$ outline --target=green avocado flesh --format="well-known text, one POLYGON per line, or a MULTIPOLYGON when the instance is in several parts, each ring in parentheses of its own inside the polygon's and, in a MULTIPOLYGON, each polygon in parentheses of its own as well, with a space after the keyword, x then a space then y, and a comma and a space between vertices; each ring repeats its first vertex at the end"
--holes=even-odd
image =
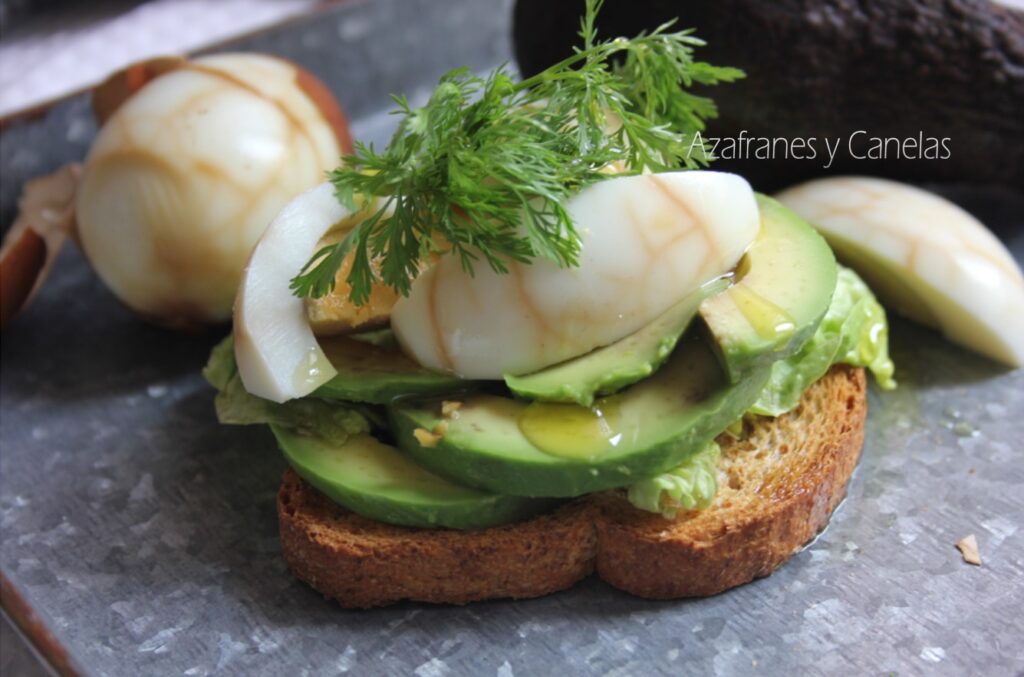
POLYGON ((762 394, 774 363, 799 351, 814 333, 832 300, 838 271, 833 252, 815 230, 774 199, 758 196, 762 227, 731 281, 720 279, 691 294, 637 332, 613 344, 530 375, 505 377, 506 386, 519 398, 495 394, 494 388, 429 371, 401 353, 385 331, 367 339, 348 337, 323 339, 321 345, 338 374, 314 393, 314 397, 387 405, 389 430, 399 449, 362 432, 341 443, 295 434, 277 425, 272 427, 287 460, 303 478, 333 500, 361 515, 387 523, 419 527, 483 528, 524 518, 552 505, 554 500, 632 484, 676 469, 751 408, 762 394), (693 326, 698 313, 703 326, 693 326))
POLYGON ((432 528, 478 529, 523 519, 553 504, 549 501, 492 494, 454 484, 423 469, 399 451, 366 434, 355 435, 342 444, 333 444, 318 438, 299 435, 279 426, 270 425, 280 447, 291 467, 310 484, 336 502, 363 516, 391 524, 432 528))
POLYGON ((440 400, 399 400, 389 407, 391 429, 401 447, 426 468, 463 484, 510 495, 568 497, 625 485, 669 470, 697 451, 745 412, 759 395, 768 378, 769 368, 755 369, 741 383, 729 385, 714 354, 698 336, 684 338, 664 366, 653 375, 619 394, 598 400, 590 409, 573 404, 528 402, 486 394, 468 395, 458 410, 443 419, 440 400), (417 430, 440 432, 440 438, 428 448, 421 445, 416 436, 417 430))
POLYGON ((471 384, 461 379, 427 370, 402 353, 396 345, 375 345, 367 341, 343 336, 319 339, 320 345, 337 374, 313 393, 313 397, 377 404, 385 404, 397 397, 411 395, 432 395, 466 389, 471 384))
POLYGON ((613 393, 650 376, 660 367, 673 351, 680 337, 690 324, 703 300, 724 290, 729 285, 727 280, 718 278, 685 297, 638 331, 616 342, 581 356, 528 375, 504 377, 505 383, 516 394, 531 400, 572 403, 587 407, 593 404, 595 396, 613 393))
POLYGON ((761 231, 737 268, 735 284, 725 291, 707 299, 701 304, 700 312, 731 382, 739 383, 753 371, 796 353, 812 335, 826 312, 836 285, 837 267, 833 253, 823 238, 799 216, 772 198, 757 195, 761 221, 761 231))

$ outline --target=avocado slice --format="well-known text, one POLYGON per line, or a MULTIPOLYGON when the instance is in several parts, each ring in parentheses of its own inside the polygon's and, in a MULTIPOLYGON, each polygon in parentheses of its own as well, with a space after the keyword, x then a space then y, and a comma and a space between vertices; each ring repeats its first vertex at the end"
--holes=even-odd
POLYGON ((736 269, 735 282, 729 289, 707 299, 701 304, 700 312, 731 382, 741 382, 751 372, 796 353, 813 334, 828 308, 836 286, 837 266, 834 254, 824 239, 803 219, 777 201, 764 195, 757 195, 761 218, 761 230, 736 269))
POLYGON ((389 343, 386 335, 379 334, 372 337, 376 344, 368 340, 342 336, 323 338, 319 340, 320 345, 337 374, 313 393, 313 397, 377 404, 385 404, 399 396, 438 394, 468 389, 471 383, 453 376, 434 372, 424 368, 402 353, 395 342, 389 343))
POLYGON ((308 482, 337 503, 365 517, 392 524, 430 528, 479 529, 506 523, 527 517, 554 504, 550 501, 493 494, 475 490, 450 482, 421 468, 404 454, 366 434, 355 435, 339 445, 314 437, 303 436, 276 425, 270 426, 284 455, 294 470, 308 482))
POLYGON ((690 324, 703 300, 722 291, 730 285, 726 279, 720 278, 710 282, 685 297, 640 330, 616 342, 581 356, 524 376, 505 375, 504 379, 507 386, 516 394, 531 400, 572 403, 588 408, 593 404, 596 395, 605 395, 616 392, 651 375, 660 367, 673 351, 680 337, 690 324))
POLYGON ((739 384, 729 385, 710 348, 697 335, 684 338, 665 365, 651 377, 618 394, 598 400, 591 409, 574 404, 523 401, 489 394, 468 395, 455 412, 450 401, 443 417, 439 400, 397 401, 388 410, 398 445, 426 468, 467 485, 512 495, 566 497, 626 485, 675 467, 732 423, 756 400, 768 377, 768 367, 756 370, 739 384))

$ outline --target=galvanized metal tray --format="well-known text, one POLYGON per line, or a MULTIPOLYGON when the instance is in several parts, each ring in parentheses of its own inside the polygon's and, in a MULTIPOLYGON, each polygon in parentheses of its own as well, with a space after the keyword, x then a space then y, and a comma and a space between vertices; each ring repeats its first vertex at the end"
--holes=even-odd
MULTIPOLYGON (((362 613, 342 610, 290 576, 280 555, 273 500, 284 465, 267 430, 219 427, 213 415, 212 393, 197 373, 218 335, 184 336, 149 327, 116 303, 72 247, 35 306, 3 333, 0 383, 0 551, 5 607, 59 671, 91 675, 188 674, 357 674, 476 675, 713 673, 824 674, 865 673, 1010 674, 1024 668, 1024 371, 1008 372, 905 322, 894 322, 893 341, 901 388, 893 393, 871 392, 867 442, 847 499, 826 532, 772 576, 710 599, 656 603, 627 596, 593 578, 564 593, 532 601, 482 603, 460 608, 407 604, 362 613), (953 543, 975 532, 985 562, 981 568, 964 564, 953 543)), ((421 99, 443 71, 463 64, 482 71, 510 59, 508 0, 377 0, 348 2, 237 44, 238 48, 272 52, 296 60, 324 79, 348 107, 357 138, 384 141, 394 120, 385 115, 390 91, 421 99)), ((84 155, 95 129, 81 96, 53 108, 43 118, 9 125, 0 135, 0 217, 9 224, 22 181, 84 155)), ((1024 195, 983 189, 945 191, 988 223, 1024 259, 1024 195)))

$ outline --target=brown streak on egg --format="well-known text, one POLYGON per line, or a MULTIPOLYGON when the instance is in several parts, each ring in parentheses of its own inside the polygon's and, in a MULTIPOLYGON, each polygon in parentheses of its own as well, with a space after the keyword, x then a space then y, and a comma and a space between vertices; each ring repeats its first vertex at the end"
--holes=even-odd
POLYGON ((847 188, 862 194, 864 201, 848 206, 827 206, 816 200, 812 201, 824 212, 818 214, 815 220, 820 222, 840 216, 859 217, 863 224, 873 228, 877 228, 876 224, 872 224, 865 213, 866 209, 873 205, 880 197, 870 191, 866 191, 856 184, 850 183, 847 188))
POLYGON ((124 102, 147 84, 163 74, 178 68, 186 62, 183 56, 166 56, 149 59, 132 64, 123 69, 112 74, 93 90, 91 103, 94 115, 99 126, 103 126, 124 102))
MULTIPOLYGON (((647 257, 648 262, 652 260, 656 254, 656 249, 650 241, 646 232, 640 225, 640 220, 636 213, 635 207, 632 201, 627 200, 625 204, 625 209, 627 218, 633 227, 633 231, 636 235, 647 257)), ((628 285, 620 285, 620 289, 625 293, 634 293, 641 298, 646 298, 653 267, 645 264, 643 277, 640 282, 639 289, 632 290, 628 289, 628 285)))
POLYGON ((307 141, 314 155, 318 155, 316 141, 311 135, 305 125, 286 104, 262 91, 239 78, 229 73, 216 68, 192 62, 185 63, 183 68, 221 79, 262 99, 275 106, 290 123, 292 133, 298 133, 307 141))
MULTIPOLYGON (((156 229, 153 250, 154 257, 174 270, 202 270, 213 275, 216 270, 221 280, 234 279, 242 271, 225 269, 221 256, 205 247, 195 245, 180 253, 181 246, 160 239, 166 232, 162 229, 156 229)), ((174 183, 179 192, 185 192, 185 178, 179 168, 159 155, 144 149, 132 138, 126 124, 119 118, 120 130, 125 139, 125 148, 108 152, 94 159, 90 164, 90 171, 102 171, 105 165, 112 165, 137 163, 151 166, 153 170, 174 183)), ((244 221, 249 214, 260 203, 245 197, 264 193, 271 186, 278 182, 285 168, 283 162, 277 163, 276 169, 260 185, 250 189, 231 179, 220 166, 201 160, 194 160, 191 165, 192 169, 229 186, 240 193, 242 207, 220 221, 219 228, 229 228, 244 221)), ((200 325, 198 319, 213 320, 194 303, 173 300, 157 304, 167 311, 134 309, 155 324, 192 332, 200 325), (174 313, 165 321, 159 319, 161 312, 174 313), (188 312, 196 313, 191 321, 187 316, 188 312)), ((182 102, 175 110, 185 110, 213 92, 205 91, 182 102)))
POLYGON ((960 246, 965 250, 975 255, 988 261, 1005 273, 1010 280, 1018 286, 1024 286, 1024 278, 1019 268, 1011 266, 1004 260, 994 257, 989 253, 981 249, 966 241, 962 238, 958 238, 960 246))
POLYGON ((838 180, 846 184, 848 188, 860 193, 870 201, 880 201, 885 199, 885 194, 872 188, 863 181, 854 178, 852 179, 840 179, 838 180))
POLYGON ((880 226, 872 222, 864 212, 871 204, 858 204, 853 206, 843 207, 835 207, 823 208, 825 213, 820 213, 815 219, 816 222, 823 223, 837 217, 849 217, 859 219, 859 225, 872 230, 877 230, 880 226))
MULTIPOLYGON (((197 270, 209 274, 215 271, 233 279, 238 272, 225 270, 221 256, 207 247, 193 242, 188 246, 182 246, 182 243, 167 239, 168 235, 176 230, 172 227, 153 229, 152 234, 152 255, 158 261, 162 262, 167 269, 179 271, 197 270)), ((102 171, 106 164, 125 166, 148 167, 154 176, 168 181, 175 195, 187 192, 186 179, 178 168, 159 155, 139 148, 110 151, 91 162, 90 171, 102 171)), ((187 328, 186 313, 193 312, 192 318, 211 319, 192 301, 175 300, 156 303, 162 308, 167 308, 169 321, 156 323, 177 328, 187 328)), ((160 316, 163 310, 134 308, 139 312, 152 318, 160 316)), ((188 218, 187 214, 175 210, 173 206, 162 207, 166 214, 174 213, 177 218, 188 218)))
POLYGON ((639 217, 637 216, 634 204, 628 200, 625 205, 625 210, 629 221, 633 227, 633 230, 636 235, 648 258, 652 259, 656 254, 657 249, 651 242, 645 229, 641 226, 639 217))
POLYGON ((681 209, 687 216, 689 220, 688 226, 679 230, 668 241, 660 243, 656 246, 650 242, 643 228, 636 229, 640 239, 648 256, 648 262, 644 269, 643 288, 648 286, 651 275, 657 267, 653 264, 667 255, 677 243, 688 238, 696 231, 697 235, 706 242, 710 250, 716 250, 714 240, 691 211, 688 205, 657 179, 654 175, 650 175, 650 180, 668 200, 681 209))
MULTIPOLYGON (((319 146, 305 125, 291 110, 287 104, 263 92, 231 74, 215 68, 193 63, 186 63, 184 68, 226 81, 270 103, 279 110, 288 121, 289 136, 293 138, 298 134, 305 140, 312 154, 320 160, 321 167, 326 163, 320 157, 319 146)), ((287 157, 283 157, 272 174, 259 186, 251 190, 235 185, 242 194, 259 195, 278 182, 285 167, 287 157)), ((314 107, 320 110, 326 121, 338 137, 338 129, 344 131, 350 148, 351 140, 347 135, 347 124, 339 106, 337 110, 339 118, 330 121, 320 106, 320 102, 312 97, 308 91, 302 90, 313 101, 314 107), (335 130, 335 123, 342 126, 335 130)), ((245 200, 242 209, 224 220, 225 225, 242 222, 256 205, 252 200, 245 200)), ((321 89, 318 94, 328 100, 332 99, 329 91, 320 82, 316 81, 321 89)), ((216 175, 226 180, 225 174, 218 170, 216 175)), ((299 66, 286 62, 300 72, 299 66)), ((295 83, 301 86, 298 75, 295 83)), ((309 79, 316 79, 310 74, 309 79)), ((181 107, 187 107, 187 103, 181 107)))
MULTIPOLYGON (((221 167, 208 161, 207 160, 192 160, 191 168, 198 173, 222 183, 226 184, 243 195, 259 195, 271 185, 273 181, 265 182, 259 186, 254 188, 250 188, 245 186, 225 173, 221 167)), ((224 220, 230 223, 236 222, 232 218, 224 220)), ((252 201, 245 201, 248 204, 252 201)), ((275 173, 274 178, 278 178, 275 173)))
POLYGON ((147 150, 135 147, 137 148, 120 149, 107 152, 100 156, 90 159, 89 172, 98 172, 107 165, 124 162, 137 162, 143 165, 149 165, 158 171, 175 177, 180 173, 178 168, 158 155, 147 150))
MULTIPOLYGON (((232 65, 193 63, 177 57, 143 61, 115 74, 93 92, 94 109, 106 126, 105 132, 118 150, 96 153, 89 161, 89 172, 132 172, 134 167, 155 176, 142 178, 143 202, 137 208, 164 226, 148 236, 153 264, 168 274, 167 281, 155 283, 141 292, 122 282, 110 283, 119 299, 125 294, 146 307, 136 310, 161 325, 185 328, 219 318, 220 311, 214 312, 204 297, 220 306, 229 300, 225 289, 232 287, 245 262, 233 265, 242 247, 231 243, 228 228, 245 225, 247 233, 258 231, 258 218, 271 199, 286 198, 294 185, 320 180, 323 169, 333 164, 339 147, 350 153, 352 145, 343 111, 323 84, 297 66, 275 57, 272 61, 288 64, 284 70, 248 62, 232 65), (193 158, 186 153, 171 157, 154 151, 149 138, 152 129, 165 136, 166 146, 172 149, 186 141, 207 98, 231 91, 267 102, 284 119, 276 138, 287 149, 273 162, 265 162, 252 187, 214 159, 193 158), (143 125, 132 115, 113 115, 122 103, 158 77, 177 69, 204 76, 200 92, 186 87, 163 108, 149 111, 143 125), (204 233, 216 236, 207 244, 185 241, 189 221, 201 222, 204 233), (218 194, 231 196, 231 201, 212 211, 191 198, 210 193, 216 201, 218 194), (208 188, 196 190, 195 180, 208 188), (166 288, 174 285, 176 294, 166 288)), ((116 251, 116 243, 98 244, 94 248, 116 251)), ((89 232, 102 232, 101 221, 89 232)))
POLYGON ((230 178, 221 168, 202 161, 193 162, 194 167, 204 173, 218 179, 238 192, 242 198, 240 208, 220 220, 218 227, 222 229, 233 228, 238 224, 246 222, 254 209, 262 205, 259 200, 245 199, 254 196, 262 196, 273 186, 281 180, 281 176, 286 167, 285 162, 287 155, 277 162, 273 172, 257 186, 249 188, 230 178))
MULTIPOLYGON (((285 167, 282 163, 260 185, 250 189, 233 180, 219 167, 203 161, 193 161, 191 168, 213 179, 227 184, 241 193, 243 198, 242 207, 221 220, 219 227, 224 228, 243 222, 252 210, 259 205, 258 201, 246 200, 244 196, 261 195, 270 186, 279 180, 285 167)), ((135 147, 107 153, 93 160, 90 164, 90 171, 101 171, 105 165, 111 164, 132 163, 150 167, 156 172, 168 178, 176 185, 179 192, 184 193, 184 178, 178 168, 157 154, 135 147)), ((178 248, 171 245, 162 246, 159 241, 154 249, 156 257, 177 270, 192 268, 212 270, 222 267, 219 256, 214 255, 204 248, 198 247, 189 250, 186 257, 177 255, 172 251, 178 248), (202 260, 198 262, 194 260, 198 254, 202 260), (208 252, 210 256, 201 256, 208 252)), ((159 240, 164 230, 159 228, 154 236, 159 240)), ((240 271, 224 271, 231 276, 240 271)))
POLYGON ((517 296, 521 304, 531 315, 536 320, 534 324, 538 325, 543 333, 570 344, 575 344, 568 337, 549 321, 536 304, 525 285, 525 281, 520 264, 516 262, 511 262, 508 267, 514 283, 517 296))
MULTIPOLYGON (((871 206, 885 200, 886 196, 855 179, 849 178, 839 178, 834 182, 854 193, 858 193, 862 196, 863 200, 857 204, 846 206, 827 205, 814 198, 810 201, 817 206, 820 211, 815 220, 820 222, 840 216, 860 218, 862 224, 874 230, 882 227, 877 224, 873 223, 865 212, 871 206)), ((797 187, 793 190, 798 193, 806 191, 814 187, 811 182, 797 187)))
POLYGON ((907 255, 906 264, 906 269, 916 272, 917 262, 921 241, 917 238, 912 238, 909 243, 909 250, 907 255))
MULTIPOLYGON (((715 254, 720 252, 715 239, 708 230, 705 224, 697 218, 686 202, 664 185, 656 175, 650 175, 649 178, 651 182, 665 197, 686 214, 690 222, 688 227, 682 230, 666 242, 660 245, 654 261, 666 255, 676 243, 689 237, 694 231, 706 244, 710 253, 715 254)), ((653 269, 653 265, 648 264, 648 272, 653 269)))
POLYGON ((713 237, 711 237, 703 223, 695 216, 688 204, 671 190, 655 175, 651 174, 648 179, 664 196, 678 208, 685 213, 690 220, 691 227, 696 227, 712 252, 717 252, 717 247, 713 237))
MULTIPOLYGON (((121 105, 134 94, 161 75, 182 68, 215 77, 247 91, 271 103, 288 119, 293 132, 298 132, 304 136, 312 151, 321 161, 320 165, 333 163, 335 158, 320 158, 320 147, 309 134, 305 125, 286 104, 229 73, 216 68, 194 63, 180 56, 154 58, 138 62, 112 74, 93 90, 92 103, 94 114, 100 126, 106 123, 121 105)), ((349 155, 354 149, 346 115, 331 91, 314 75, 297 64, 284 59, 276 59, 290 65, 295 71, 295 84, 306 96, 331 130, 341 151, 349 155)))
MULTIPOLYGON (((892 197, 873 189, 856 179, 835 179, 836 183, 855 193, 859 193, 865 200, 855 206, 843 207, 827 206, 815 198, 811 201, 822 211, 814 220, 820 222, 839 216, 860 217, 860 224, 872 230, 885 229, 884 225, 873 222, 864 211, 869 207, 892 197)), ((1000 258, 994 257, 991 253, 978 248, 955 232, 950 232, 962 248, 992 264, 1018 283, 1024 286, 1024 280, 1019 269, 1000 258)), ((789 190, 794 194, 799 195, 814 187, 813 183, 807 183, 789 190)), ((920 243, 916 237, 911 246, 915 247, 920 243)), ((911 258, 911 269, 913 269, 915 254, 911 258)))

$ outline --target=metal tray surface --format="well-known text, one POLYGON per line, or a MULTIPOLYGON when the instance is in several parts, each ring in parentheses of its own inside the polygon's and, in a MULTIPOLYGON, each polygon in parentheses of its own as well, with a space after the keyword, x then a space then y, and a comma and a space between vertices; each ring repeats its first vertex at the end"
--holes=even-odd
MULTIPOLYGON (((17 595, 35 612, 72 670, 87 675, 325 674, 452 675, 629 674, 857 673, 1008 674, 1024 670, 1024 463, 1024 371, 1009 372, 907 323, 895 320, 892 334, 900 388, 890 394, 871 389, 867 442, 846 501, 823 534, 774 575, 713 598, 661 603, 629 597, 593 578, 566 592, 531 601, 501 601, 454 607, 405 604, 373 611, 346 612, 289 576, 279 550, 274 498, 285 465, 268 430, 218 426, 200 368, 220 333, 187 337, 148 326, 120 306, 92 273, 76 249, 69 247, 37 303, 3 334, 0 383, 0 567, 17 595), (963 564, 954 542, 975 532, 985 562, 981 568, 963 564)), ((378 0, 348 2, 237 44, 290 57, 323 78, 347 106, 357 138, 384 141, 391 127, 387 95, 394 90, 420 101, 443 71, 463 64, 482 71, 509 60, 510 2, 378 0)), ((94 131, 86 100, 81 96, 55 107, 42 119, 10 125, 0 137, 0 218, 9 224, 22 181, 84 155, 94 131)), ((945 192, 987 222, 1024 260, 1024 195, 962 187, 945 192)))

